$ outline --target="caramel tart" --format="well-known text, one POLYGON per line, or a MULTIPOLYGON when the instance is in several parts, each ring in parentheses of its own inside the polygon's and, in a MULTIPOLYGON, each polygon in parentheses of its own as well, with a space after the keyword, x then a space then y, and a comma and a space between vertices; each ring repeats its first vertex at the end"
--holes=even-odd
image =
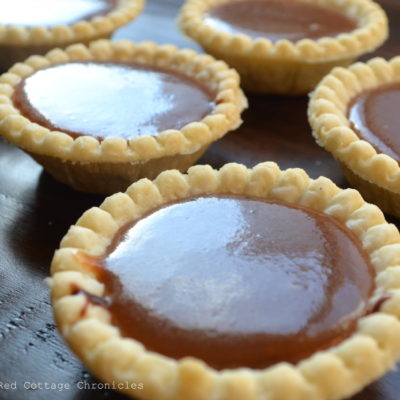
POLYGON ((349 182, 362 193, 367 200, 377 204, 383 211, 400 217, 400 148, 398 138, 400 122, 397 111, 400 104, 400 58, 396 57, 389 61, 379 58, 373 59, 366 63, 356 63, 346 69, 342 68, 335 69, 319 84, 311 98, 309 106, 309 119, 318 143, 332 153, 342 166, 349 182))
POLYGON ((54 47, 63 47, 75 43, 87 43, 97 39, 110 37, 112 33, 135 18, 143 10, 144 0, 18 0, 12 0, 2 7, 0 18, 0 71, 4 72, 16 62, 22 61, 32 54, 45 54, 54 47))
POLYGON ((275 163, 262 163, 250 169, 238 164, 228 164, 217 171, 208 166, 194 166, 184 175, 175 170, 162 172, 153 182, 145 179, 132 184, 125 193, 113 194, 100 207, 88 210, 68 232, 54 256, 50 280, 55 319, 64 339, 97 377, 107 382, 126 382, 122 389, 134 398, 169 399, 314 399, 318 400, 341 399, 350 396, 391 368, 400 357, 399 266, 400 235, 395 226, 388 224, 377 207, 365 202, 354 189, 341 190, 326 178, 311 179, 300 169, 280 171, 275 163), (131 388, 134 382, 144 384, 140 391, 131 388))
POLYGON ((205 0, 187 0, 181 11, 180 18, 180 26, 185 33, 196 41, 209 53, 225 61, 240 73, 244 88, 253 92, 287 94, 294 95, 308 93, 334 66, 346 66, 363 54, 372 51, 384 42, 388 34, 387 17, 379 5, 369 0, 205 0))
POLYGON ((209 145, 240 125, 240 114, 248 103, 239 86, 239 75, 223 63, 207 55, 200 55, 191 50, 179 50, 171 45, 158 46, 148 41, 137 45, 127 41, 113 42, 101 40, 88 45, 73 45, 64 50, 56 49, 44 56, 34 56, 16 65, 0 77, 0 134, 27 152, 58 180, 78 190, 97 193, 112 193, 126 189, 129 184, 142 177, 154 178, 164 169, 175 168, 184 171, 202 155, 209 145))

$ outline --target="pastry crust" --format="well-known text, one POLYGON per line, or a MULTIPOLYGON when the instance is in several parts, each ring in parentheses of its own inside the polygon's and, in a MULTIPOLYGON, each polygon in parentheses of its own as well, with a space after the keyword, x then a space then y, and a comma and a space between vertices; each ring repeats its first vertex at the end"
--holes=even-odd
POLYGON ((0 70, 6 70, 15 63, 23 60, 32 54, 44 54, 53 48, 58 47, 63 47, 75 43, 87 43, 97 39, 110 37, 115 30, 132 20, 139 15, 145 5, 145 0, 118 0, 115 8, 106 15, 97 16, 89 20, 84 20, 78 21, 70 25, 59 25, 52 27, 39 26, 29 27, 14 25, 0 25, 0 70))
POLYGON ((125 190, 137 172, 139 178, 147 176, 153 178, 164 169, 175 168, 185 170, 196 161, 211 143, 219 139, 229 131, 238 127, 241 123, 240 113, 248 104, 239 86, 239 75, 223 62, 217 61, 209 55, 202 55, 188 49, 181 50, 171 45, 158 46, 150 41, 137 44, 127 41, 111 42, 107 40, 98 40, 86 46, 80 44, 72 45, 64 50, 54 49, 45 56, 31 56, 23 63, 17 63, 8 72, 0 77, 0 134, 8 140, 33 155, 59 180, 67 182, 79 190, 103 193, 112 193, 116 191, 106 181, 99 191, 91 186, 91 179, 85 179, 86 175, 98 180, 97 171, 103 168, 106 162, 112 169, 114 164, 118 170, 114 173, 125 181, 117 190, 125 190), (106 138, 102 141, 90 136, 81 136, 75 139, 63 132, 49 130, 25 118, 13 104, 12 97, 16 85, 24 78, 41 68, 66 62, 88 60, 132 62, 168 68, 192 77, 200 81, 216 93, 215 101, 216 105, 211 113, 200 121, 193 121, 180 130, 168 129, 155 136, 140 136, 127 140, 120 138, 106 138), (165 165, 165 160, 174 157, 181 158, 182 163, 165 165), (87 171, 81 175, 78 167, 72 167, 78 163, 87 171), (147 173, 145 165, 152 160, 151 172, 147 173), (125 176, 122 162, 130 169, 125 176), (155 159, 161 160, 158 168, 154 168, 155 159), (189 157, 197 153, 197 158, 189 157), (61 177, 62 169, 66 172, 61 177), (131 171, 136 168, 142 171, 131 171))
POLYGON ((244 89, 256 92, 288 94, 303 94, 312 90, 322 77, 328 73, 334 66, 347 66, 362 54, 372 51, 382 44, 388 35, 388 24, 386 15, 379 5, 370 0, 297 0, 315 3, 338 9, 357 21, 359 26, 356 30, 333 37, 325 37, 317 40, 305 39, 295 42, 284 39, 273 44, 268 38, 259 38, 253 40, 246 34, 232 34, 218 30, 204 23, 204 16, 207 11, 218 5, 237 0, 187 0, 180 13, 180 27, 187 35, 197 41, 209 53, 220 59, 224 60, 241 74, 244 89))
POLYGON ((125 193, 118 193, 106 199, 100 207, 88 210, 67 233, 53 258, 50 281, 54 314, 59 329, 68 343, 92 372, 103 381, 117 383, 119 389, 135 398, 162 400, 212 399, 217 400, 263 399, 286 400, 333 400, 350 396, 394 366, 400 355, 400 235, 395 226, 387 223, 382 213, 376 206, 365 203, 358 192, 352 189, 341 190, 324 176, 312 181, 302 169, 280 171, 276 163, 266 162, 249 169, 239 164, 228 164, 217 171, 208 166, 194 166, 184 175, 175 170, 165 171, 153 181, 143 179, 131 185, 125 193), (103 256, 117 231, 127 223, 139 219, 152 209, 171 201, 192 196, 222 193, 260 197, 307 206, 332 216, 342 222, 357 235, 377 272, 376 289, 370 301, 372 306, 385 296, 390 295, 379 311, 360 319, 355 333, 340 344, 325 351, 319 352, 295 366, 287 363, 281 363, 262 370, 245 368, 216 371, 198 359, 190 358, 176 360, 146 350, 142 344, 131 338, 122 338, 118 328, 111 325, 109 312, 102 307, 87 303, 85 295, 73 293, 73 288, 78 287, 101 297, 105 288, 98 282, 85 261, 85 256, 103 256), (134 383, 143 383, 143 390, 135 390, 127 387, 134 383))
POLYGON ((342 68, 335 69, 326 77, 322 80, 311 97, 308 110, 310 123, 313 129, 313 133, 318 143, 332 153, 342 165, 347 178, 368 200, 377 204, 385 211, 394 215, 400 216, 400 168, 398 163, 391 157, 385 154, 378 153, 370 143, 358 137, 357 133, 351 128, 347 115, 348 106, 352 99, 366 90, 372 89, 391 82, 400 82, 400 57, 395 57, 389 61, 379 58, 375 58, 366 63, 355 63, 346 69, 342 68))

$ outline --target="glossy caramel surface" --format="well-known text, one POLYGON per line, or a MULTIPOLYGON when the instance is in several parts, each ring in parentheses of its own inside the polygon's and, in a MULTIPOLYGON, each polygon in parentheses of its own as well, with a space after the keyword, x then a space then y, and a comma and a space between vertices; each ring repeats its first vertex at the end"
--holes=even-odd
POLYGON ((313 3, 290 0, 238 0, 225 3, 211 9, 205 17, 205 22, 216 29, 234 34, 247 34, 253 39, 261 37, 267 38, 273 42, 286 39, 294 42, 305 38, 316 39, 328 36, 335 36, 341 33, 349 32, 357 28, 356 22, 337 10, 313 3))
POLYGON ((150 349, 174 358, 194 356, 217 368, 249 367, 260 368, 282 361, 296 362, 318 351, 341 341, 353 331, 357 318, 366 313, 367 300, 373 288, 373 271, 363 251, 351 233, 332 218, 308 209, 238 197, 204 197, 171 204, 151 214, 123 232, 102 264, 107 272, 104 280, 110 300, 114 323, 121 328, 123 334, 137 339, 150 349))
POLYGON ((367 90, 352 101, 349 108, 348 114, 351 125, 361 139, 368 141, 379 153, 383 153, 390 156, 400 163, 400 83, 386 84, 373 90, 367 90))
POLYGON ((0 17, 0 24, 7 25, 17 25, 29 27, 32 26, 45 26, 50 27, 58 25, 68 25, 81 20, 86 20, 109 13, 116 6, 116 0, 10 0, 1 8, 0 17))
POLYGON ((180 129, 189 123, 199 121, 212 111, 214 106, 213 93, 203 85, 191 78, 170 70, 133 64, 98 62, 73 62, 54 66, 40 70, 23 80, 17 87, 13 97, 14 103, 28 119, 52 130, 59 130, 67 133, 74 137, 87 135, 102 139, 109 137, 119 137, 127 139, 144 135, 156 135, 165 129, 180 129))

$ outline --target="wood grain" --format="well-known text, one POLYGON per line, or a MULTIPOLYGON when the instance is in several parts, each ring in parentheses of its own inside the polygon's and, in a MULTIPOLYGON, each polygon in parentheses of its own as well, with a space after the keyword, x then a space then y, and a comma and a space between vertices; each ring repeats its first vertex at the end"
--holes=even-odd
MULTIPOLYGON (((62 400, 121 399, 125 397, 111 390, 93 389, 78 389, 77 384, 102 385, 88 373, 65 345, 55 329, 47 289, 43 281, 49 273, 49 265, 54 250, 69 227, 84 210, 101 202, 103 197, 86 195, 73 191, 50 178, 39 166, 21 151, 0 139, 0 382, 17 383, 17 389, 0 389, 0 400, 35 400, 58 399, 62 400), (23 384, 38 383, 59 383, 64 390, 26 389, 23 384)), ((244 124, 240 129, 212 146, 200 162, 218 167, 227 162, 236 161, 250 166, 265 160, 275 160, 283 167, 303 167, 313 178, 324 174, 343 187, 347 185, 336 163, 329 154, 317 146, 311 136, 306 117, 307 98, 295 98, 260 96, 249 96, 250 107, 244 114, 244 124)), ((177 31, 174 20, 181 2, 177 0, 149 0, 145 12, 138 20, 116 33, 115 38, 128 38, 136 41, 153 40, 159 43, 175 43, 179 46, 189 47, 200 50, 196 44, 190 42, 177 31)), ((356 396, 351 400, 398 400, 400 396, 400 372, 391 372, 356 396)), ((389 14, 391 22, 391 39, 376 53, 390 58, 400 52, 400 0, 381 0, 389 14)))

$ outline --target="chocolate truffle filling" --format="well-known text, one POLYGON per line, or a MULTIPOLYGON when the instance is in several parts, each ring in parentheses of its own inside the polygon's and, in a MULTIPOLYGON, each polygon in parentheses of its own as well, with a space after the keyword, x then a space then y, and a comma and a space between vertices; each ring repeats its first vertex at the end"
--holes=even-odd
POLYGON ((354 331, 358 319, 367 313, 369 298, 374 288, 374 273, 367 256, 353 233, 330 216, 303 207, 251 198, 226 196, 192 198, 169 204, 152 212, 134 224, 122 229, 104 259, 87 261, 94 269, 99 279, 105 284, 107 304, 114 324, 120 328, 122 335, 136 339, 150 350, 178 359, 187 356, 198 357, 217 369, 241 367, 262 368, 281 361, 296 363, 318 351, 339 343, 354 331))
POLYGON ((348 114, 352 129, 356 132, 359 137, 369 142, 379 153, 383 153, 393 158, 400 163, 400 83, 391 83, 374 89, 365 91, 355 98, 350 104, 348 114))
POLYGON ((14 25, 30 27, 35 26, 41 26, 52 27, 58 25, 72 24, 81 20, 88 20, 97 16, 105 15, 112 11, 116 6, 117 0, 10 0, 2 7, 0 15, 0 24, 5 25, 14 25))
POLYGON ((105 62, 72 62, 53 66, 37 71, 25 79, 16 87, 13 99, 15 107, 30 120, 50 129, 62 131, 74 137, 85 135, 93 136, 101 140, 108 137, 118 137, 126 139, 144 135, 156 135, 167 129, 180 129, 189 123, 199 121, 212 112, 215 105, 214 100, 215 95, 204 85, 192 78, 171 70, 143 65, 105 62))
POLYGON ((316 39, 328 36, 336 36, 341 33, 352 31, 357 28, 357 23, 343 13, 334 9, 317 4, 291 0, 239 0, 228 2, 213 8, 205 15, 205 22, 216 29, 234 34, 246 34, 254 39, 261 37, 267 38, 273 42, 285 39, 295 42, 305 38, 316 39))

